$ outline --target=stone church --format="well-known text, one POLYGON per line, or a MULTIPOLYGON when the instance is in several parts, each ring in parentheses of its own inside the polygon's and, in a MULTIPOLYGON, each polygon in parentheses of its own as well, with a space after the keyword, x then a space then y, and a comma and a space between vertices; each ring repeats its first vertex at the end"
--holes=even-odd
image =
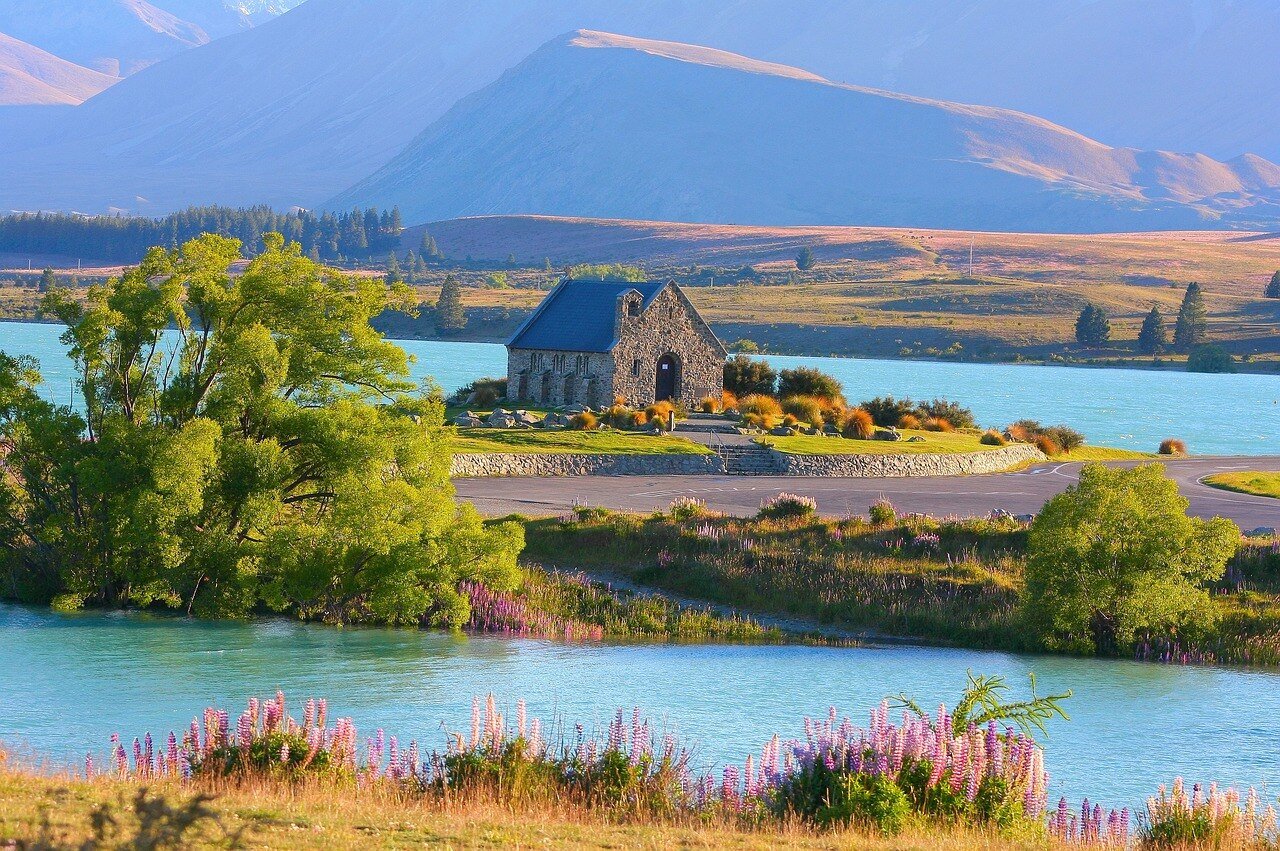
POLYGON ((549 406, 578 404, 595 407, 610 405, 619 396, 635 407, 663 400, 678 401, 691 408, 705 396, 718 396, 722 389, 725 349, 675 282, 631 282, 616 280, 565 280, 561 281, 508 341, 508 398, 549 406))

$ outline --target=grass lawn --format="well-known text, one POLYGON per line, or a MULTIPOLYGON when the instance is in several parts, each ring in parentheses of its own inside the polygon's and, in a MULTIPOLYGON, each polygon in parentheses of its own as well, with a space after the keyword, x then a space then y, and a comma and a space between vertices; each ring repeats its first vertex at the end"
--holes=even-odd
POLYGON ((978 435, 959 432, 942 433, 903 429, 901 433, 906 437, 900 441, 860 440, 814 435, 799 435, 788 437, 765 436, 762 440, 782 452, 799 455, 841 455, 952 454, 991 450, 1001 448, 980 443, 978 435), (918 435, 924 437, 924 442, 909 442, 907 438, 918 435))
MULTIPOLYGON (((304 851, 341 848, 382 849, 434 848, 467 849, 538 848, 563 849, 734 849, 752 851, 780 848, 831 851, 848 848, 882 851, 906 847, 927 847, 936 851, 1013 851, 1026 845, 998 834, 941 827, 934 830, 914 827, 894 838, 850 829, 818 831, 791 825, 752 830, 728 824, 670 823, 633 823, 569 804, 536 802, 524 806, 464 800, 441 803, 326 783, 288 785, 260 783, 217 789, 208 809, 220 825, 202 821, 168 848, 225 849, 224 832, 244 831, 242 847, 304 851)), ((0 772, 0 847, 76 848, 93 836, 91 823, 94 807, 105 806, 118 822, 122 842, 109 847, 143 847, 132 805, 140 784, 105 779, 95 782, 0 772), (36 844, 44 830, 47 844, 36 844)), ((148 784, 174 807, 187 802, 193 792, 164 780, 148 784)), ((1061 846, 1038 841, 1037 846, 1052 850, 1061 846)))
POLYGON ((680 437, 662 436, 615 431, 591 431, 470 428, 459 430, 450 442, 451 450, 457 453, 589 454, 640 455, 710 454, 710 448, 680 437))
POLYGON ((1246 494, 1280 499, 1280 472, 1243 471, 1215 474, 1204 479, 1205 484, 1222 489, 1246 494))
POLYGON ((1054 456, 1054 460, 1065 461, 1097 461, 1157 459, 1169 456, 1161 456, 1155 453, 1151 453, 1117 448, 1085 445, 1058 456, 1054 456))

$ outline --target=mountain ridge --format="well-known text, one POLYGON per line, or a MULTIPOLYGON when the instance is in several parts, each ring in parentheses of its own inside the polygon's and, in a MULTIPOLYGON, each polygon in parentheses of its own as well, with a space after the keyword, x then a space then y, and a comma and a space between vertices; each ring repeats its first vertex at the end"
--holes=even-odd
POLYGON ((1201 155, 1113 148, 1042 118, 996 107, 952 103, 833 81, 814 73, 698 46, 578 29, 548 42, 490 86, 462 100, 377 172, 325 203, 329 209, 399 205, 409 220, 444 219, 477 214, 537 214, 751 224, 851 224, 1079 231, 1107 221, 1107 229, 1210 227, 1240 224, 1258 206, 1274 220, 1280 168, 1256 156, 1233 165, 1201 155), (614 131, 621 126, 636 126, 634 135, 614 131))

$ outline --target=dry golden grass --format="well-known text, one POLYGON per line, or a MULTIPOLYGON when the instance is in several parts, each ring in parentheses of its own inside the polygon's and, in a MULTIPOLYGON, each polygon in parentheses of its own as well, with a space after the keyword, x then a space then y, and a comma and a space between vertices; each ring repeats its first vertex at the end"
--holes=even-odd
MULTIPOLYGON (((224 833, 242 831, 245 847, 300 851, 304 849, 503 848, 602 849, 739 849, 747 851, 781 848, 806 849, 929 849, 933 851, 989 851, 1053 845, 1043 840, 1025 841, 980 832, 915 831, 889 838, 852 831, 817 833, 798 825, 756 830, 694 823, 636 824, 614 822, 598 813, 559 806, 506 807, 489 801, 432 802, 348 785, 317 784, 304 786, 258 783, 214 788, 211 808, 221 823, 185 837, 182 848, 217 848, 224 833)), ((90 816, 96 806, 109 805, 127 826, 132 820, 131 806, 139 784, 110 780, 84 781, 4 772, 0 774, 0 848, 21 847, 40 836, 43 821, 62 847, 76 847, 91 836, 90 816)), ((158 782, 150 787, 173 803, 189 800, 194 790, 158 782)))

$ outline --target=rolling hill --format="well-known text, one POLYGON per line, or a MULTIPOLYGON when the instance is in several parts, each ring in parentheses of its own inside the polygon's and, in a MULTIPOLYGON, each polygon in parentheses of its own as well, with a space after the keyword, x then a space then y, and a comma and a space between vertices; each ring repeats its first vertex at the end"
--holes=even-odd
POLYGON ((0 33, 0 106, 31 105, 77 105, 118 81, 115 77, 100 73, 64 60, 34 46, 0 33))
POLYGON ((810 72, 703 47, 579 30, 550 42, 495 83, 460 102, 378 172, 325 204, 330 208, 400 206, 409 222, 486 214, 523 213, 750 224, 854 224, 1065 232, 1237 226, 1280 221, 1280 167, 1252 156, 1225 163, 1203 156, 1112 148, 1042 119, 1008 110, 937 101, 829 81, 810 72))

